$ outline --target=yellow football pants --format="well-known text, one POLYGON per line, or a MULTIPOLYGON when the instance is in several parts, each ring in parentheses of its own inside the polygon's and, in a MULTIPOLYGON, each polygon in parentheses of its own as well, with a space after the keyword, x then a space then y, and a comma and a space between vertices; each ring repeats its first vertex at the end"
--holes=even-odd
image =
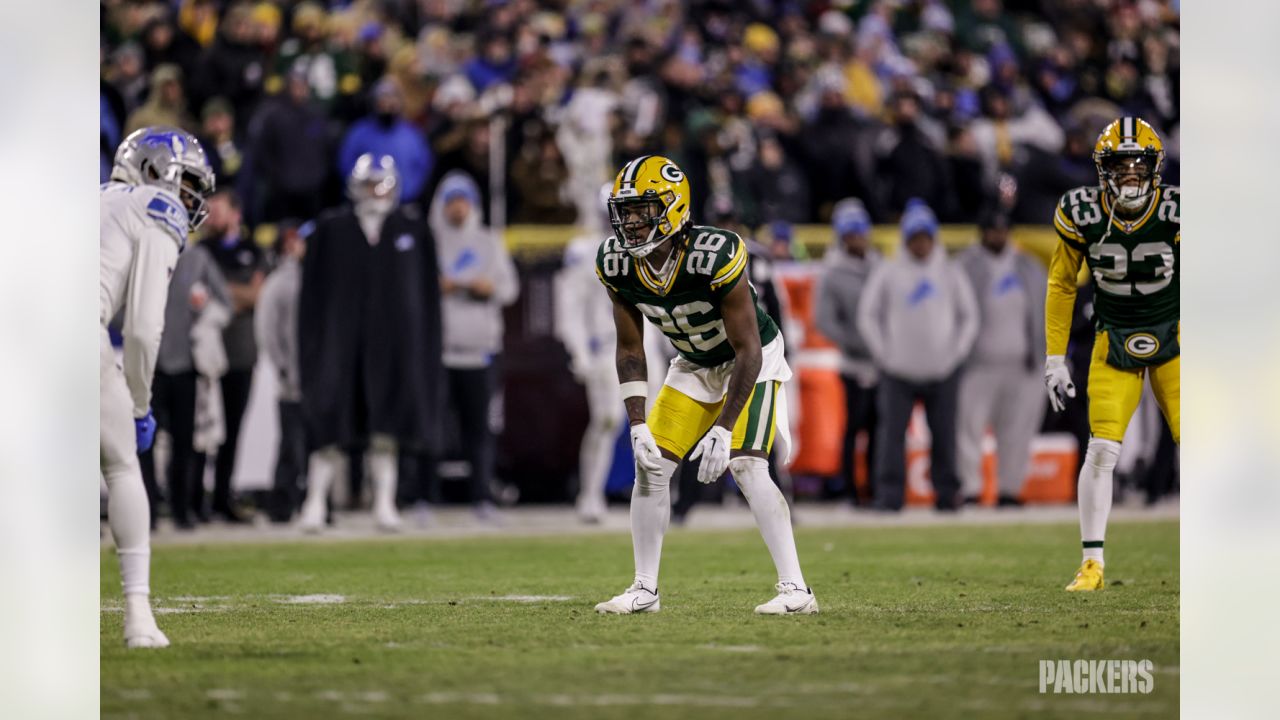
MULTIPOLYGON (((665 384, 657 396, 646 421, 658 446, 678 458, 683 458, 715 422, 723 405, 723 399, 716 403, 703 403, 665 384)), ((756 384, 733 428, 731 446, 732 450, 758 450, 767 454, 771 449, 776 429, 776 405, 780 383, 776 381, 767 381, 756 384)))
POLYGON ((1090 432, 1094 437, 1121 442, 1131 418, 1139 403, 1144 377, 1149 374, 1153 393, 1170 429, 1175 443, 1180 443, 1180 356, 1161 365, 1135 370, 1120 370, 1106 363, 1110 344, 1106 331, 1097 333, 1091 359, 1088 387, 1090 432))

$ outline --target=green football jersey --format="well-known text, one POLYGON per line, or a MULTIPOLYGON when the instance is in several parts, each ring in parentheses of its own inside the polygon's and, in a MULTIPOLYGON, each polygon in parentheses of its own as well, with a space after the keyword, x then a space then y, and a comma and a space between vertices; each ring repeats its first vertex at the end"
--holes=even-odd
POLYGON ((1179 319, 1180 192, 1177 186, 1159 186, 1153 201, 1141 217, 1128 222, 1117 215, 1111 221, 1111 204, 1097 186, 1082 186, 1064 194, 1055 213, 1055 228, 1062 241, 1083 253, 1095 284, 1094 308, 1099 327, 1120 329, 1147 327, 1179 319))
MULTIPOLYGON (((727 336, 721 311, 722 300, 740 282, 749 282, 747 246, 741 237, 731 231, 707 226, 690 226, 687 243, 674 250, 669 275, 661 279, 644 260, 631 257, 614 237, 604 240, 597 253, 596 270, 601 282, 625 302, 634 306, 665 334, 681 356, 700 366, 713 367, 733 359, 735 354, 727 336)), ((777 324, 759 308, 754 287, 750 287, 762 345, 769 343, 780 333, 777 324)))

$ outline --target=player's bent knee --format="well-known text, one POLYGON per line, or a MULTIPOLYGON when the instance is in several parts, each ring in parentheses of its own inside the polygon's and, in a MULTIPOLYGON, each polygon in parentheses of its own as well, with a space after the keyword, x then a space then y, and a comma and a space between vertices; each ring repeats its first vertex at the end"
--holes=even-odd
POLYGON ((659 460, 660 470, 653 474, 636 465, 636 487, 646 493, 668 489, 676 464, 665 457, 659 460))
POLYGON ((1089 440, 1085 458, 1085 463, 1100 470, 1107 471, 1113 470, 1118 461, 1121 444, 1114 440, 1094 437, 1089 440))

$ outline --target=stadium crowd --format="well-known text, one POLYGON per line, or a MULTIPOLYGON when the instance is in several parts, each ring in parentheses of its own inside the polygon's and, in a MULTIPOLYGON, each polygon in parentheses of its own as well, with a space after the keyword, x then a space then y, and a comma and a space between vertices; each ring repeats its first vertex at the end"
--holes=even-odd
MULTIPOLYGON (((170 296, 199 310, 210 296, 232 312, 219 323, 226 355, 210 361, 195 327, 203 317, 170 318, 156 384, 157 412, 173 440, 166 477, 197 477, 207 450, 217 454, 212 510, 231 521, 242 520, 229 492, 238 433, 263 332, 254 337, 255 314, 277 272, 295 273, 309 221, 343 202, 351 172, 365 153, 394 157, 404 203, 423 212, 465 195, 482 225, 598 223, 599 187, 637 154, 666 154, 688 173, 696 215, 786 238, 789 223, 833 223, 837 240, 825 271, 854 278, 824 302, 848 304, 818 326, 846 352, 841 369, 855 429, 874 430, 876 395, 898 436, 873 442, 872 455, 902 456, 901 432, 913 400, 944 405, 929 417, 935 436, 958 437, 958 443, 935 443, 935 481, 958 499, 974 495, 974 449, 994 410, 966 408, 964 398, 993 392, 956 372, 980 335, 990 378, 1015 365, 1034 381, 1037 335, 990 339, 990 312, 1037 315, 1033 306, 987 309, 971 290, 997 272, 978 255, 945 261, 946 309, 968 308, 969 320, 917 339, 948 350, 929 368, 897 366, 916 351, 885 347, 872 321, 855 312, 863 287, 892 283, 907 257, 888 262, 874 285, 856 247, 871 224, 901 223, 904 241, 927 234, 921 260, 940 252, 938 223, 975 223, 999 254, 1011 223, 1047 224, 1062 191, 1096 181, 1091 144, 1105 123, 1123 114, 1143 116, 1166 138, 1165 182, 1178 183, 1178 4, 1176 0, 842 0, 807 2, 700 0, 370 0, 334 1, 103 0, 101 10, 101 169, 104 182, 122 136, 145 125, 174 125, 197 134, 209 155, 219 186, 198 252, 175 277, 170 296), (222 437, 202 437, 196 386, 209 363, 220 367, 222 437)), ((501 347, 485 348, 483 363, 450 359, 446 300, 444 360, 456 402, 475 428, 483 428, 488 364, 501 347)), ((287 475, 305 475, 296 379, 282 376, 281 411, 287 475)), ((485 293, 487 337, 501 337, 499 306, 513 303, 519 285, 504 273, 485 293)), ((201 482, 169 498, 180 525, 208 511, 201 482)), ((902 468, 888 465, 871 486, 885 509, 901 507, 902 468)), ((269 512, 286 521, 302 498, 292 486, 269 512)), ((492 442, 480 442, 471 464, 492 468, 492 442)), ((1044 278, 1018 266, 1028 298, 1044 278)), ((486 479, 471 491, 480 508, 489 503, 486 479)), ((1031 420, 1012 423, 1021 447, 1031 420)), ((1015 490, 1002 472, 1001 497, 1015 490)))
POLYGON ((1091 142, 1106 121, 1122 114, 1142 115, 1167 139, 1169 183, 1177 183, 1179 96, 1177 0, 821 0, 814 2, 699 0, 365 0, 229 2, 225 0, 105 0, 102 4, 102 157, 104 177, 121 134, 147 124, 179 125, 199 135, 210 149, 220 186, 240 191, 248 225, 307 216, 341 200, 342 182, 361 151, 392 152, 404 173, 406 200, 427 203, 444 174, 462 168, 480 185, 487 219, 494 187, 504 192, 501 220, 516 223, 572 223, 620 164, 642 153, 665 153, 688 171, 698 210, 729 203, 752 228, 773 220, 827 222, 835 200, 861 197, 875 222, 895 222, 909 197, 921 197, 947 222, 973 222, 1005 173, 1019 182, 1014 222, 1045 223, 1061 190, 1092 180, 1091 142), (490 183, 493 169, 502 170, 502 182, 490 183))

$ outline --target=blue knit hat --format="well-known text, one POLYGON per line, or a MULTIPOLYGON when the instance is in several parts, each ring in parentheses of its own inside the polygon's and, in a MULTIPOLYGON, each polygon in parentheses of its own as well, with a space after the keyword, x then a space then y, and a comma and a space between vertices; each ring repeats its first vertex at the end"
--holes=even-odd
POLYGON ((915 235, 923 232, 932 237, 937 235, 938 223, 936 216, 924 201, 918 198, 908 200, 901 218, 901 226, 903 239, 908 240, 915 235))
POLYGON ((832 226, 838 238, 851 233, 862 234, 868 232, 871 227, 870 217, 862 202, 856 198, 847 198, 836 203, 832 216, 832 226))

